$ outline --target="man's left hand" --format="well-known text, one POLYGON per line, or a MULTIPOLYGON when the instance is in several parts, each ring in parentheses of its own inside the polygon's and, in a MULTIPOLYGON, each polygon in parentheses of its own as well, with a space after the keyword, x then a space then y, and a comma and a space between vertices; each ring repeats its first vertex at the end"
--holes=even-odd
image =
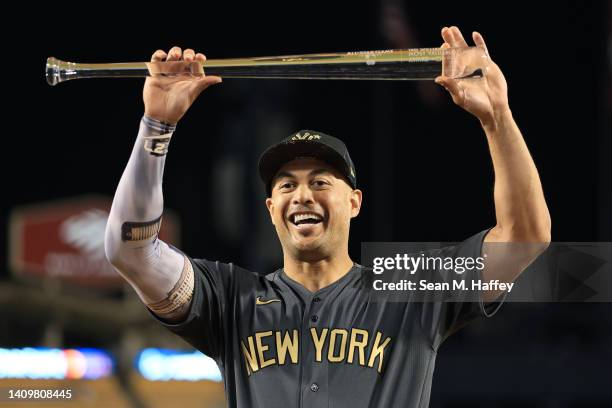
MULTIPOLYGON (((478 118, 484 126, 494 125, 497 118, 509 111, 507 91, 507 84, 503 74, 498 66, 491 60, 482 78, 455 79, 441 75, 435 79, 436 83, 444 87, 451 95, 455 103, 478 118)), ((469 47, 461 32, 456 26, 442 28, 444 42, 441 48, 469 47)), ((484 39, 480 33, 473 32, 472 37, 475 45, 483 48, 489 57, 489 54, 484 39)))

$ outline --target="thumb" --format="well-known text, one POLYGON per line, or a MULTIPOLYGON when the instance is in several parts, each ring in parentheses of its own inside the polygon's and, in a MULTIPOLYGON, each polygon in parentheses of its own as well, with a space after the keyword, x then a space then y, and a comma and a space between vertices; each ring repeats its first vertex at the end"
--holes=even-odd
POLYGON ((453 100, 456 104, 460 104, 463 102, 465 94, 463 88, 459 85, 458 81, 452 78, 444 76, 439 76, 435 78, 435 82, 445 88, 451 95, 453 100))
POLYGON ((198 95, 207 88, 212 85, 214 85, 222 82, 222 78, 217 76, 205 76, 193 82, 192 90, 196 96, 198 95))

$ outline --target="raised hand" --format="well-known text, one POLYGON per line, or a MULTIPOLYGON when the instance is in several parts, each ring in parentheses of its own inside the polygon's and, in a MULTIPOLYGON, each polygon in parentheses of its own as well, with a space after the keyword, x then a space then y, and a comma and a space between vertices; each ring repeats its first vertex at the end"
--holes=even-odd
MULTIPOLYGON (((220 83, 222 79, 217 76, 195 76, 181 75, 179 76, 155 76, 147 77, 143 91, 143 98, 145 106, 145 114, 150 117, 169 124, 175 124, 180 120, 202 91, 214 84, 220 83)), ((151 56, 151 62, 174 61, 183 61, 190 63, 195 61, 203 63, 206 59, 205 54, 197 53, 192 49, 182 51, 180 47, 175 46, 167 53, 162 50, 158 50, 151 56)))
MULTIPOLYGON (((507 84, 503 74, 495 62, 490 61, 482 78, 455 79, 445 76, 436 77, 435 82, 444 87, 451 95, 455 103, 478 118, 484 126, 493 122, 497 116, 509 110, 507 91, 507 84)), ((444 42, 441 48, 458 47, 467 47, 468 45, 461 32, 456 26, 442 28, 442 35, 444 42)), ((478 32, 473 32, 472 37, 475 45, 484 49, 490 58, 484 39, 478 32)))

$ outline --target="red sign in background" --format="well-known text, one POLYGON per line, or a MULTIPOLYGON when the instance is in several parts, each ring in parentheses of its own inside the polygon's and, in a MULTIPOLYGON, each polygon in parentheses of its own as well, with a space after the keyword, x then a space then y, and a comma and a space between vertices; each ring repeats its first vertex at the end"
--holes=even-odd
MULTIPOLYGON (((81 286, 111 288, 121 286, 124 282, 121 277, 106 260, 104 249, 104 233, 112 199, 102 196, 88 196, 49 203, 44 203, 16 209, 11 213, 10 228, 10 251, 11 269, 16 276, 20 277, 60 279, 81 286)), ((160 234, 161 239, 176 246, 178 237, 178 220, 170 213, 165 211, 160 234)))

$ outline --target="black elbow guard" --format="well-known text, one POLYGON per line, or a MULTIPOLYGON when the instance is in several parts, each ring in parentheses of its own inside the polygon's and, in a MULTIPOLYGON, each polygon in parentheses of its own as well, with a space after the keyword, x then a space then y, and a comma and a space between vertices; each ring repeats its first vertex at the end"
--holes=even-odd
POLYGON ((148 240, 157 236, 161 227, 162 215, 155 220, 143 222, 123 222, 121 229, 121 237, 122 241, 143 241, 148 240))

